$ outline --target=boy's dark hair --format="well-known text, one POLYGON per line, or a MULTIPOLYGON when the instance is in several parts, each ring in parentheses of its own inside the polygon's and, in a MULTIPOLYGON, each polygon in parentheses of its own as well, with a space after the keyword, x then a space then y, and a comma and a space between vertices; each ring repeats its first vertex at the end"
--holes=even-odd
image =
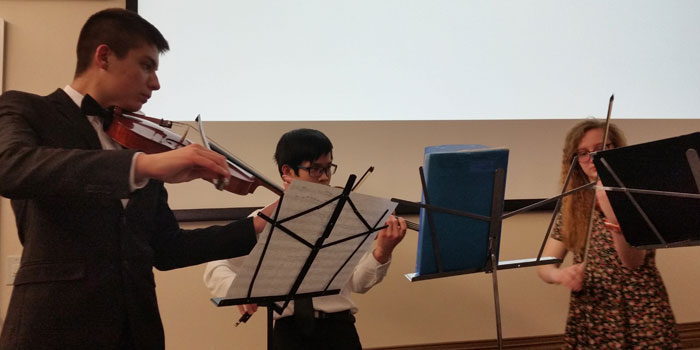
POLYGON ((294 169, 295 172, 298 176, 298 166, 305 161, 313 161, 326 154, 332 152, 333 146, 331 142, 327 136, 318 130, 302 128, 290 131, 284 134, 278 142, 274 157, 277 163, 280 176, 282 173, 282 166, 286 164, 294 169))
POLYGON ((154 45, 160 54, 169 50, 169 44, 157 28, 133 11, 117 8, 113 8, 100 11, 92 15, 83 26, 80 33, 77 46, 77 63, 75 75, 77 77, 88 69, 93 55, 97 47, 102 44, 107 44, 119 59, 124 58, 130 50, 145 44, 154 45))

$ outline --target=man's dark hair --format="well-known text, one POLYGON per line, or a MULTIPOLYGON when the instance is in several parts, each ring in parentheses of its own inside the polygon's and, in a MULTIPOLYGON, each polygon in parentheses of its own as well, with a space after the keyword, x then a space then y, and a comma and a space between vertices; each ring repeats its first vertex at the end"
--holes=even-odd
POLYGON ((102 44, 108 45, 118 58, 122 59, 128 54, 129 50, 139 47, 145 44, 154 45, 160 54, 169 50, 169 44, 157 28, 133 11, 115 8, 100 11, 92 15, 86 22, 81 30, 77 46, 77 65, 75 75, 77 77, 88 69, 93 55, 97 47, 102 44))
POLYGON ((276 151, 274 156, 277 163, 280 176, 282 173, 282 166, 286 164, 293 168, 298 176, 298 166, 305 161, 311 162, 328 153, 332 152, 333 146, 328 137, 320 131, 312 129, 301 128, 290 131, 282 135, 277 145, 276 151))

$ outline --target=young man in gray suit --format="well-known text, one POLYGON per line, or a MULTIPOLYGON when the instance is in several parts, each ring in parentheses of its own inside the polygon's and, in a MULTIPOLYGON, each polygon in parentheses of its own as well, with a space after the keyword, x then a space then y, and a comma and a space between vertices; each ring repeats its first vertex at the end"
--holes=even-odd
POLYGON ((196 145, 156 154, 145 154, 120 147, 104 131, 106 120, 98 116, 100 107, 117 106, 136 112, 160 86, 156 73, 160 53, 168 50, 168 43, 156 28, 137 14, 123 9, 108 9, 92 15, 82 28, 77 47, 78 63, 73 83, 45 97, 11 90, 0 97, 0 194, 11 199, 23 252, 0 342, 1 349, 164 349, 164 335, 156 298, 153 269, 168 270, 247 254, 256 242, 256 234, 265 226, 261 218, 247 219, 226 225, 194 230, 181 230, 169 206, 163 182, 176 183, 200 178, 228 180, 230 173, 224 157, 196 145), (93 101, 93 111, 86 109, 84 101, 93 101))

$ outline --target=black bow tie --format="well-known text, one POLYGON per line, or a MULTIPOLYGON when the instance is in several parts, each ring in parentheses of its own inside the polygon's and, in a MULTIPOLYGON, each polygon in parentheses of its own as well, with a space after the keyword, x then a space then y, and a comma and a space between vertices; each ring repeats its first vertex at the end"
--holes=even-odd
POLYGON ((112 107, 106 109, 101 107, 98 102, 93 99, 89 94, 86 94, 83 99, 81 103, 81 110, 84 115, 97 116, 102 119, 103 129, 107 131, 113 119, 114 112, 112 107))

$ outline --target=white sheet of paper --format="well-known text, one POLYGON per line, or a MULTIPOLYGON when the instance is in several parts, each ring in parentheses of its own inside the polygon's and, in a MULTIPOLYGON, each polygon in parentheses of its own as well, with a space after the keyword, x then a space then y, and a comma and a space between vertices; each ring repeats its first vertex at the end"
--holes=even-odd
MULTIPOLYGON (((311 252, 311 249, 278 228, 274 228, 268 247, 251 292, 250 297, 264 297, 288 295, 298 275, 311 252)), ((296 293, 308 293, 328 290, 341 289, 351 276, 359 260, 370 248, 377 232, 368 236, 364 235, 320 250, 299 288, 296 293), (334 277, 341 265, 343 269, 334 277), (353 254, 359 244, 360 248, 353 254)), ((302 181, 293 181, 285 193, 281 204, 278 221, 289 217, 324 203, 341 194, 344 189, 302 181)), ((322 235, 339 201, 335 200, 328 205, 282 224, 285 227, 313 245, 322 235)), ((269 223, 261 235, 256 245, 245 260, 226 296, 227 299, 242 298, 248 297, 248 290, 266 242, 273 226, 269 223)), ((369 226, 382 227, 397 204, 386 199, 351 192, 350 199, 369 226)), ((328 238, 324 241, 324 245, 365 232, 369 231, 353 211, 349 203, 346 203, 328 238)))

